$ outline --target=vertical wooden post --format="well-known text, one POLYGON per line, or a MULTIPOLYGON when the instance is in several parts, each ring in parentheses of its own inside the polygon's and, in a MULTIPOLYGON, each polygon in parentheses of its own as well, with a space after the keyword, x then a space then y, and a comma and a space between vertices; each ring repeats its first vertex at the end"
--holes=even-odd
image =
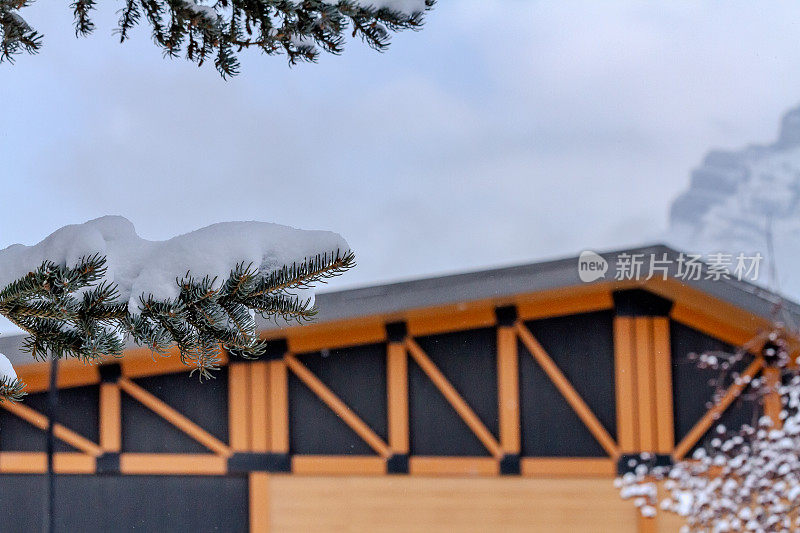
POLYGON ((517 338, 514 326, 499 326, 497 332, 498 407, 500 442, 504 454, 519 455, 521 450, 519 398, 519 380, 517 338))
POLYGON ((670 333, 670 315, 673 303, 656 294, 640 288, 618 290, 613 293, 616 316, 614 320, 618 437, 623 453, 650 452, 660 454, 670 454, 673 450, 674 441, 670 333))
POLYGON ((286 364, 283 360, 273 360, 268 363, 268 399, 269 451, 273 453, 289 453, 289 424, 288 401, 288 380, 286 364))
POLYGON ((772 421, 772 427, 777 428, 781 428, 783 422, 780 417, 780 413, 783 409, 780 395, 777 389, 780 385, 781 372, 779 368, 772 366, 766 366, 762 373, 767 393, 764 397, 764 415, 769 417, 772 421))
POLYGON ((249 529, 250 533, 266 533, 270 530, 269 515, 269 474, 265 472, 251 472, 249 476, 249 529))
POLYGON ((250 383, 248 365, 253 363, 229 363, 229 386, 228 390, 229 400, 229 427, 230 447, 235 452, 241 452, 248 451, 250 446, 250 407, 249 395, 250 383))
POLYGON ((99 444, 103 451, 115 453, 121 451, 121 399, 119 386, 115 383, 104 383, 100 384, 99 408, 100 412, 99 429, 99 444))
POLYGON ((268 403, 268 361, 259 361, 248 364, 249 376, 250 426, 250 449, 254 452, 267 452, 269 448, 268 403))
POLYGON ((639 451, 656 452, 656 446, 655 391, 654 366, 652 346, 652 319, 648 317, 634 317, 635 353, 636 366, 638 419, 639 433, 639 451))
POLYGON ((634 364, 633 333, 633 318, 620 316, 614 318, 615 381, 616 397, 617 438, 621 453, 634 453, 638 447, 637 410, 635 398, 636 390, 636 369, 634 364))
POLYGON ((675 446, 674 429, 674 414, 672 380, 672 368, 670 338, 670 328, 669 319, 665 317, 654 317, 652 321, 654 366, 655 376, 655 394, 657 433, 656 452, 660 454, 671 454, 675 446))
POLYGON ((408 358, 405 347, 402 342, 388 342, 387 347, 387 390, 388 428, 389 446, 393 454, 409 454, 409 418, 408 395, 408 358))

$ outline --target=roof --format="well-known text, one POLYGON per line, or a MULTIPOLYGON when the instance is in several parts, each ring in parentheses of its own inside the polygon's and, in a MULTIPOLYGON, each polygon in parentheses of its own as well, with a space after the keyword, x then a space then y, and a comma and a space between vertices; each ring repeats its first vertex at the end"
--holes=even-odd
MULTIPOLYGON (((391 314, 416 309, 468 301, 495 299, 500 301, 513 295, 586 285, 578 276, 578 255, 562 259, 460 274, 441 276, 319 294, 315 298, 319 312, 314 321, 321 323, 381 314, 391 314)), ((690 280, 683 283, 742 309, 767 319, 771 318, 776 304, 782 300, 778 295, 751 283, 730 278, 717 281, 709 279, 690 280)), ((646 258, 652 254, 660 260, 665 256, 671 261, 669 276, 674 277, 677 273, 677 260, 681 252, 662 244, 598 254, 612 266, 621 254, 643 254, 646 258)), ((800 305, 783 299, 785 309, 800 319, 800 305)), ((266 331, 280 327, 264 319, 258 325, 266 331)), ((609 280, 606 274, 606 279, 593 282, 598 283, 609 280)))
MULTIPOLYGON (((585 285, 578 275, 578 255, 568 258, 459 274, 433 277, 318 294, 315 300, 319 311, 314 323, 332 322, 369 316, 398 314, 412 310, 471 301, 494 300, 501 302, 521 293, 532 293, 585 285)), ((800 306, 752 283, 733 279, 707 280, 704 272, 700 279, 681 281, 681 283, 765 319, 772 319, 777 302, 783 301, 783 309, 800 323, 800 306)), ((671 278, 677 275, 677 262, 680 252, 661 244, 598 254, 611 265, 615 265, 619 256, 641 254, 646 257, 666 258, 670 263, 668 273, 671 278)), ((0 336, 0 350, 15 364, 25 364, 31 361, 30 355, 19 350, 24 335, 0 336)), ((259 318, 258 325, 262 331, 277 330, 282 325, 259 318)), ((609 274, 604 278, 591 283, 608 283, 609 274)))

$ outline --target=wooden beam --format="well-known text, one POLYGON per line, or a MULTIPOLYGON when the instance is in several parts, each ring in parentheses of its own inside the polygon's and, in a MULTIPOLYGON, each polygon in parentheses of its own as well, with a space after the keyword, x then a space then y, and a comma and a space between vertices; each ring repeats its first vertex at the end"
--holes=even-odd
POLYGON ((769 329, 772 324, 771 318, 758 315, 711 295, 676 278, 670 278, 666 280, 652 279, 643 283, 643 287, 674 302, 670 317, 734 346, 740 346, 753 338, 760 332, 769 329))
POLYGON ((638 435, 636 396, 636 367, 634 363, 634 323, 632 317, 614 317, 615 380, 617 432, 619 443, 619 447, 622 453, 633 453, 638 451, 638 435))
POLYGON ((523 321, 604 310, 613 308, 613 300, 609 288, 587 286, 584 290, 575 287, 563 291, 550 294, 545 292, 541 297, 528 300, 522 300, 517 302, 518 317, 523 321))
MULTIPOLYGON (((58 387, 63 388, 91 385, 101 382, 97 366, 88 365, 77 359, 62 359, 59 363, 59 369, 57 383, 58 387)), ((50 362, 38 362, 32 359, 30 363, 20 365, 17 369, 18 378, 26 384, 26 392, 31 393, 46 391, 49 386, 49 380, 50 362)))
POLYGON ((416 342, 413 338, 407 337, 405 341, 406 348, 414 360, 442 394, 470 429, 478 438, 492 455, 497 458, 502 457, 503 451, 500 445, 492 434, 444 375, 416 342))
POLYGON ((223 475, 227 473, 227 461, 225 457, 215 454, 159 454, 137 453, 121 453, 120 458, 120 470, 121 474, 144 475, 223 475))
POLYGON ((419 311, 413 310, 406 313, 405 320, 407 326, 408 334, 412 336, 423 336, 463 330, 494 326, 496 320, 493 307, 483 304, 474 304, 463 303, 432 310, 424 309, 419 311))
POLYGON ((656 452, 656 433, 655 382, 652 345, 652 330, 650 317, 634 317, 635 352, 634 356, 636 369, 638 425, 639 431, 638 437, 639 447, 638 451, 656 452))
POLYGON ((250 405, 249 400, 250 394, 249 363, 230 363, 228 377, 228 405, 229 427, 229 438, 230 446, 233 451, 248 451, 251 440, 250 435, 251 424, 250 417, 250 405))
MULTIPOLYGON (((5 473, 38 474, 44 474, 47 470, 47 455, 43 452, 0 452, 0 472, 5 473)), ((69 452, 55 452, 54 457, 54 469, 57 473, 66 474, 93 474, 96 468, 95 457, 83 453, 69 452)))
POLYGON ((264 472, 251 472, 249 475, 249 529, 250 533, 268 533, 270 529, 269 496, 269 487, 270 481, 269 474, 264 472))
MULTIPOLYGON (((184 372, 188 373, 192 368, 181 361, 176 348, 169 349, 165 354, 156 354, 146 348, 131 348, 126 350, 122 358, 109 357, 104 359, 103 363, 119 363, 122 368, 122 375, 131 378, 184 372)), ((58 388, 67 388, 97 384, 101 381, 97 365, 88 365, 77 359, 66 359, 59 362, 58 383, 58 388)), ((49 385, 49 363, 32 361, 31 363, 20 365, 17 371, 19 379, 26 383, 26 391, 32 393, 46 391, 49 385)), ((219 352, 221 366, 227 364, 228 358, 224 351, 219 352)))
POLYGON ((121 400, 120 389, 116 383, 101 383, 100 387, 99 404, 99 434, 100 446, 104 452, 119 452, 121 448, 121 438, 122 434, 121 425, 121 400))
POLYGON ((380 317, 367 317, 354 320, 350 320, 327 324, 312 324, 286 330, 281 332, 287 339, 289 350, 293 353, 311 352, 323 349, 331 349, 362 344, 385 342, 386 338, 384 322, 380 317))
POLYGON ((522 458, 520 464, 520 471, 523 476, 558 477, 597 477, 614 478, 617 473, 617 464, 612 458, 522 458))
POLYGON ((269 437, 268 414, 269 407, 268 384, 268 362, 264 361, 248 363, 249 377, 249 389, 250 449, 255 452, 269 452, 269 437))
POLYGON ((186 363, 182 362, 177 352, 170 351, 165 354, 154 354, 150 353, 149 356, 139 352, 149 352, 149 350, 135 350, 126 351, 123 358, 119 363, 122 368, 122 375, 131 378, 144 377, 177 373, 187 373, 192 370, 186 363))
POLYGON ((378 475, 387 473, 386 462, 382 457, 368 456, 358 456, 338 455, 330 456, 308 455, 293 455, 292 460, 292 473, 307 475, 378 475))
POLYGON ((286 363, 282 360, 275 360, 268 363, 268 404, 269 408, 268 415, 269 451, 276 453, 289 453, 289 424, 288 401, 288 379, 286 363))
POLYGON ((303 364, 291 354, 287 354, 284 359, 288 368, 315 394, 361 438, 377 453, 382 457, 387 458, 392 454, 388 445, 354 412, 303 364))
MULTIPOLYGON (((180 357, 179 350, 175 347, 170 348, 163 354, 154 353, 150 349, 138 347, 126 350, 123 358, 119 361, 122 367, 122 375, 129 378, 142 377, 175 373, 190 372, 193 367, 183 362, 180 357)), ((226 351, 220 348, 217 354, 220 367, 228 364, 228 356, 226 351)))
POLYGON ((176 410, 130 380, 123 377, 118 382, 121 389, 155 413, 192 438, 212 451, 225 457, 232 455, 231 448, 176 410))
MULTIPOLYGON (((735 383, 730 386, 722 398, 710 409, 706 413, 692 428, 676 447, 673 453, 674 460, 681 460, 712 426, 723 412, 738 398, 743 390, 747 385, 743 379, 740 383, 735 383)), ((754 378, 762 368, 764 364, 763 359, 759 357, 753 361, 741 375, 743 377, 754 378)))
POLYGON ((781 397, 778 388, 781 383, 781 371, 778 367, 766 366, 763 371, 764 385, 766 392, 764 399, 764 415, 769 417, 772 422, 772 427, 780 429, 783 425, 783 421, 780 416, 783 407, 781 397))
MULTIPOLYGON (((214 454, 157 454, 121 453, 120 458, 120 472, 125 474, 162 475, 224 475, 227 471, 227 462, 225 458, 214 454)), ((0 473, 24 473, 39 474, 46 473, 47 457, 45 452, 0 452, 0 473)), ((56 472, 67 474, 94 474, 96 466, 96 458, 83 453, 69 452, 55 452, 54 459, 56 472)))
MULTIPOLYGON (((69 429, 60 424, 55 424, 53 431, 55 437, 70 445, 74 448, 91 456, 96 457, 102 454, 102 448, 88 439, 69 429)), ((1 407, 36 427, 45 431, 48 426, 48 418, 44 415, 20 403, 5 401, 0 404, 1 407)))
POLYGON ((652 320, 653 338, 653 346, 655 385, 655 398, 657 430, 656 452, 660 454, 670 454, 674 448, 674 414, 672 380, 672 367, 670 337, 670 322, 668 318, 655 316, 652 320))
POLYGON ((30 474, 45 473, 47 469, 47 455, 43 452, 0 452, 0 472, 5 473, 21 473, 30 474))
POLYGON ((520 402, 517 336, 513 327, 501 326, 497 328, 497 360, 498 382, 498 408, 500 443, 504 453, 518 455, 521 449, 520 424, 520 402))
POLYGON ((412 456, 409 460, 409 471, 410 475, 433 476, 451 476, 455 475, 482 476, 495 476, 499 474, 499 462, 493 458, 487 457, 446 457, 412 456))
POLYGON ((580 418, 592 434, 611 457, 615 458, 620 454, 617 445, 597 418, 558 367, 524 324, 518 321, 515 326, 519 338, 562 395, 580 418))
POLYGON ((726 310, 721 309, 707 298, 701 303, 705 306, 701 309, 688 306, 677 299, 670 313, 670 317, 674 320, 715 338, 734 346, 740 346, 745 344, 757 335, 760 325, 754 319, 746 320, 738 319, 730 322, 731 313, 726 310))
POLYGON ((389 446, 394 454, 409 454, 409 448, 408 363, 405 347, 401 342, 390 342, 387 346, 387 394, 388 430, 389 446))

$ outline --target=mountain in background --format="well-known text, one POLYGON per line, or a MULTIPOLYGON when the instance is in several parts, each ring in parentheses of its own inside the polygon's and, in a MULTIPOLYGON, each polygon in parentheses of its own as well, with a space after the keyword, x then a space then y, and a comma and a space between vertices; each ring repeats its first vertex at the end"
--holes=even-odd
POLYGON ((669 242, 681 250, 697 253, 725 252, 734 254, 759 252, 768 257, 768 236, 771 227, 775 251, 774 256, 778 281, 777 287, 770 278, 766 259, 759 274, 759 283, 769 288, 778 290, 796 301, 800 301, 800 106, 786 113, 782 119, 778 138, 774 143, 766 145, 752 145, 737 151, 712 150, 705 157, 700 166, 692 172, 690 187, 674 201, 671 208, 669 242))

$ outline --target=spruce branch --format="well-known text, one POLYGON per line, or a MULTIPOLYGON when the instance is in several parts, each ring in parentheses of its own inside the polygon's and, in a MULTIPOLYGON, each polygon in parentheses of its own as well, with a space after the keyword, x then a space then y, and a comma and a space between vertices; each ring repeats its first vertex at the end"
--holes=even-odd
MULTIPOLYGON (((171 58, 182 56, 200 66, 210 57, 223 79, 238 74, 240 66, 237 55, 245 49, 255 48, 268 55, 285 54, 290 65, 303 61, 316 61, 321 51, 333 54, 343 53, 346 29, 352 26, 352 37, 358 37, 371 48, 381 52, 388 47, 392 33, 407 30, 419 30, 423 25, 425 13, 433 8, 436 0, 424 0, 421 10, 409 13, 356 0, 166 0, 125 0, 115 30, 122 42, 127 40, 133 27, 144 21, 149 25, 154 43, 161 48, 164 56, 171 58)), ((20 17, 19 11, 34 0, 0 0, 0 60, 13 61, 13 56, 22 52, 36 53, 41 45, 41 36, 20 17)), ((76 36, 89 36, 95 29, 91 16, 96 7, 97 0, 75 0, 70 5, 73 12, 76 36)))
POLYGON ((91 10, 95 9, 96 4, 95 0, 77 0, 70 5, 73 11, 76 36, 87 36, 93 32, 95 27, 89 16, 91 10))
POLYGON ((22 398, 28 393, 24 392, 25 384, 17 379, 11 379, 3 376, 0 380, 0 403, 7 401, 17 402, 22 400, 22 398))
POLYGON ((334 254, 319 254, 312 258, 301 263, 294 263, 290 266, 285 266, 277 270, 262 280, 253 293, 255 295, 282 292, 292 289, 305 288, 316 282, 326 282, 326 280, 340 275, 347 270, 355 266, 355 255, 351 250, 342 255, 337 250, 334 254))
MULTIPOLYGON (((219 368, 221 348, 243 357, 256 358, 264 354, 266 343, 258 334, 254 316, 300 322, 312 319, 317 312, 310 299, 302 299, 290 293, 336 276, 355 266, 355 257, 352 251, 336 251, 322 254, 264 273, 250 265, 237 264, 223 281, 209 276, 197 277, 190 272, 175 280, 179 292, 175 298, 159 298, 152 294, 139 296, 137 312, 131 313, 128 304, 119 300, 119 291, 116 285, 104 279, 107 259, 99 254, 83 257, 74 266, 60 265, 46 260, 38 268, 0 290, 0 313, 29 334, 23 342, 22 349, 37 358, 76 358, 88 364, 100 363, 105 357, 122 357, 127 339, 163 355, 173 346, 177 348, 181 361, 192 367, 201 379, 209 378, 219 368)), ((17 399, 25 384, 16 382, 0 383, 0 399, 17 399)))
POLYGON ((30 5, 33 0, 0 0, 0 62, 4 61, 13 62, 15 55, 23 52, 34 54, 38 52, 41 46, 42 36, 28 25, 26 21, 18 14, 19 10, 30 5))

